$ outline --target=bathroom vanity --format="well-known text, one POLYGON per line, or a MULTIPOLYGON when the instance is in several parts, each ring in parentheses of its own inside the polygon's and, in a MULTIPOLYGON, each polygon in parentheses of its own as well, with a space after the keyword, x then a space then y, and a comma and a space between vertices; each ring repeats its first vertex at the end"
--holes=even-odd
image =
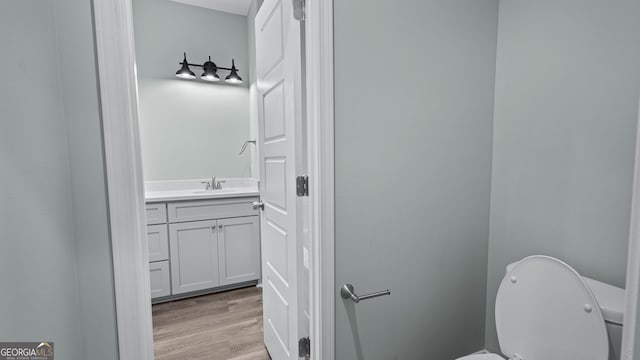
POLYGON ((254 284, 260 279, 260 244, 259 211, 252 208, 252 203, 259 200, 257 185, 212 190, 192 189, 166 189, 146 192, 146 209, 151 297, 154 303, 166 301, 254 284))

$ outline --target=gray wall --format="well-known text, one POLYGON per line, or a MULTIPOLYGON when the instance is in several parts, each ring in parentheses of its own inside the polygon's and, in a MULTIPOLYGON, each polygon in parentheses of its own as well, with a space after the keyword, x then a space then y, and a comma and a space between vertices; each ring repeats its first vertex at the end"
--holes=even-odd
MULTIPOLYGON (((251 152, 238 156, 241 145, 250 137, 248 73, 249 60, 248 51, 247 18, 165 0, 134 0, 134 18, 139 94, 139 102, 143 163, 146 180, 160 180, 206 178, 213 175, 225 177, 249 177, 251 173, 251 152), (229 67, 234 57, 240 74, 246 82, 240 86, 225 85, 224 80, 217 84, 179 79, 175 77, 183 52, 187 52, 189 63, 201 64, 210 56, 218 66, 229 67)), ((192 67, 193 71, 199 76, 202 72, 202 68, 192 67)), ((219 74, 223 79, 229 72, 220 70, 219 74)))
POLYGON ((0 88, 0 220, 0 285, 0 336, 2 340, 55 341, 56 358, 74 360, 91 358, 117 359, 113 289, 105 195, 93 43, 89 3, 77 0, 52 1, 46 0, 0 1, 0 65, 6 70, 0 88))
POLYGON ((640 2, 623 0, 604 3, 597 0, 511 0, 500 2, 495 108, 487 305, 487 347, 497 351, 494 317, 495 295, 507 264, 532 254, 546 254, 565 260, 583 275, 624 287, 628 238, 633 163, 640 82, 640 2))
POLYGON ((350 281, 362 292, 390 288, 393 295, 352 306, 336 299, 337 359, 451 359, 483 348, 484 340, 492 124, 498 0, 412 0, 401 2, 335 1, 336 195, 336 286, 350 281))

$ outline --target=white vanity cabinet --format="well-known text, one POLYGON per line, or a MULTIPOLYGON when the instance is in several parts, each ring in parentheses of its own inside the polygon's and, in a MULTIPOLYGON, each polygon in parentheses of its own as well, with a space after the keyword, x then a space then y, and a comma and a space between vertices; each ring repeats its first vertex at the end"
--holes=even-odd
POLYGON ((259 280, 261 275, 259 221, 258 210, 252 209, 252 203, 259 198, 245 197, 203 200, 171 201, 147 204, 148 225, 147 230, 148 238, 152 299, 168 300, 189 296, 190 293, 199 294, 259 280))
POLYGON ((242 217, 213 220, 169 224, 170 232, 171 266, 173 295, 181 294, 260 279, 259 221, 257 216, 242 217))
POLYGON ((202 221, 170 224, 170 237, 172 293, 175 295, 212 288, 219 286, 218 251, 218 229, 216 220, 202 221))
POLYGON ((218 227, 219 277, 221 285, 230 285, 232 284, 260 279, 261 263, 260 259, 259 216, 250 216, 252 217, 231 218, 218 220, 218 227))
POLYGON ((147 238, 151 297, 152 299, 164 297, 171 295, 171 289, 169 259, 169 246, 167 222, 166 203, 155 203, 146 205, 147 231, 147 238))

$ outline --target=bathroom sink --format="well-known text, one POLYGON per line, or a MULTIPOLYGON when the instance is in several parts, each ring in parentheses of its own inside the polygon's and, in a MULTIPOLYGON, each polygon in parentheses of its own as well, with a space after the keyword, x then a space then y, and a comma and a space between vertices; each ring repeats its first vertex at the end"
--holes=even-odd
POLYGON ((234 192, 237 190, 231 189, 218 189, 212 190, 214 189, 210 190, 196 190, 191 193, 196 194, 222 194, 227 193, 234 192))

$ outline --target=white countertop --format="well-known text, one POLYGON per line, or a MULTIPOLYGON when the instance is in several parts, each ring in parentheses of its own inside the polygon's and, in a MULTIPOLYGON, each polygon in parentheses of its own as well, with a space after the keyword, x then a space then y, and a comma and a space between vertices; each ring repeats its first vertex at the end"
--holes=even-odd
POLYGON ((183 190, 165 191, 145 192, 145 202, 177 201, 186 200, 198 200, 209 199, 230 198, 254 196, 258 196, 259 194, 258 190, 246 188, 237 188, 233 189, 209 190, 210 191, 199 190, 183 190))
POLYGON ((200 182, 207 180, 195 180, 165 181, 153 181, 145 182, 145 201, 149 203, 152 202, 175 201, 216 199, 258 196, 259 194, 257 179, 220 179, 223 183, 222 189, 210 190, 205 190, 203 186, 200 182))

